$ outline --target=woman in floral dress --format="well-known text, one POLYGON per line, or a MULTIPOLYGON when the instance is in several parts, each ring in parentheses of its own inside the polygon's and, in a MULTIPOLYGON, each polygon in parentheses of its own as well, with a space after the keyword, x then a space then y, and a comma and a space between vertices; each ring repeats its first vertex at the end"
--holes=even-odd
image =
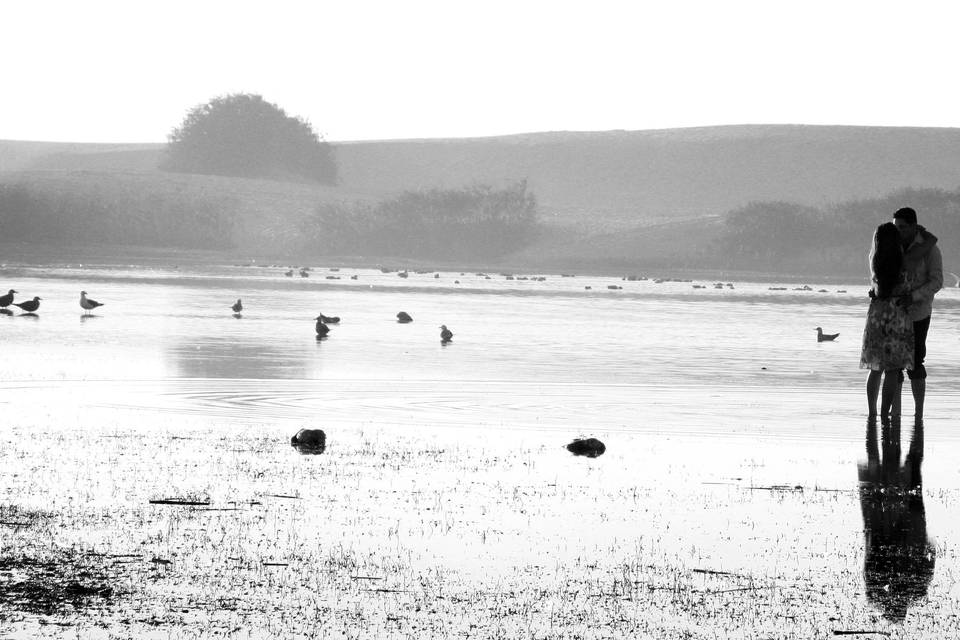
POLYGON ((912 369, 914 348, 913 326, 908 313, 910 287, 903 270, 903 251, 898 230, 891 221, 879 226, 875 233, 870 259, 873 286, 870 293, 871 300, 864 329, 860 368, 869 370, 866 387, 869 417, 875 420, 877 413, 877 399, 883 378, 880 413, 885 418, 892 412, 894 417, 899 417, 901 372, 904 368, 912 369))

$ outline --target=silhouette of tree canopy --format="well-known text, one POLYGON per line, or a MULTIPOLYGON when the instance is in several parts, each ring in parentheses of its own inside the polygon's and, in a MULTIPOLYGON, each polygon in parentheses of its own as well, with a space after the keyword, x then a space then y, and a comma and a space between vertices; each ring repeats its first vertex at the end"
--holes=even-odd
POLYGON ((289 116, 279 107, 254 94, 233 94, 216 98, 191 110, 180 125, 168 137, 167 154, 162 168, 168 171, 230 176, 278 179, 306 179, 326 184, 336 184, 337 168, 331 146, 319 138, 309 123, 298 117, 289 116))

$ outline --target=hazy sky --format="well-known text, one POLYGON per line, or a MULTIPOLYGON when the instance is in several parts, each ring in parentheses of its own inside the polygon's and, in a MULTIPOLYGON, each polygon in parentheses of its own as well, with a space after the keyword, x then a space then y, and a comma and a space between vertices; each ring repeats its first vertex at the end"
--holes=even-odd
POLYGON ((960 14, 950 2, 670 0, 619 2, 405 0, 315 2, 30 0, 3 3, 0 36, 0 139, 117 142, 162 142, 190 108, 223 93, 252 92, 308 120, 328 140, 477 136, 548 130, 646 129, 724 124, 769 123, 960 126, 955 32, 960 14))

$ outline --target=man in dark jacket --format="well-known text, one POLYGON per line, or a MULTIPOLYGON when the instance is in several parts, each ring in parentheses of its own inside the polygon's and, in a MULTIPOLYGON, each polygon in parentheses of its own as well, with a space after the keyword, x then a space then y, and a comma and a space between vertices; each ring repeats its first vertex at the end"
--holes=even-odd
POLYGON ((936 245, 936 240, 917 223, 917 215, 914 209, 905 206, 894 213, 893 222, 899 230, 904 251, 904 268, 907 282, 910 288, 909 313, 914 325, 914 368, 908 371, 915 404, 915 421, 922 422, 924 405, 926 372, 923 364, 926 353, 926 339, 931 317, 934 296, 943 286, 942 258, 940 250, 936 245))

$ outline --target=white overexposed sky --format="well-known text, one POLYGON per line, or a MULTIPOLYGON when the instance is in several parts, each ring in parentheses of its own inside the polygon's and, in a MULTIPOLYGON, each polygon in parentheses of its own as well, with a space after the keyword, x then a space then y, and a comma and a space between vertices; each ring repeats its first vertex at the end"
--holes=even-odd
POLYGON ((507 1, 409 0, 270 1, 0 0, 0 139, 93 142, 162 142, 192 107, 225 93, 252 92, 309 121, 328 140, 483 136, 536 131, 642 129, 749 123, 839 124, 960 127, 956 35, 960 6, 950 2, 810 0, 507 1))

